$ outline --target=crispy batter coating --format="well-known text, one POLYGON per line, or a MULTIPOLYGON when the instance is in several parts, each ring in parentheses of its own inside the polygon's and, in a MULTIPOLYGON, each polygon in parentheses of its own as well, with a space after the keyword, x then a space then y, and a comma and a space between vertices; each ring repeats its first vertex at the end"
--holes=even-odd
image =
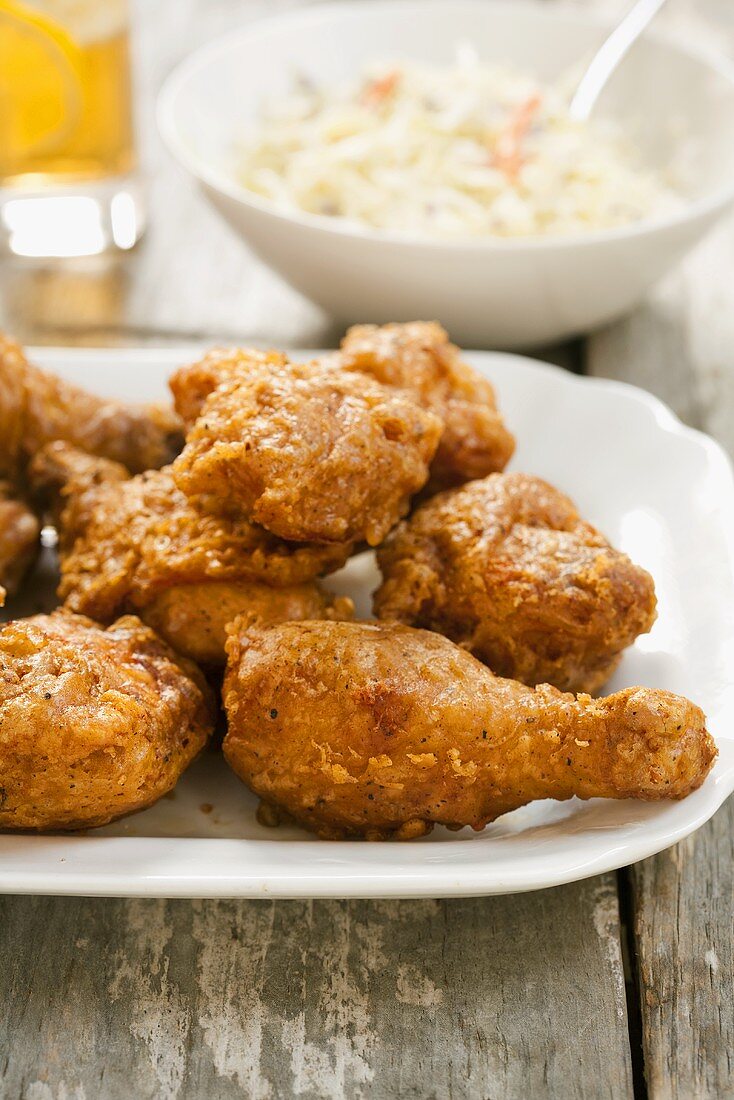
POLYGON ((89 452, 121 462, 133 472, 161 466, 177 454, 181 444, 181 424, 173 411, 158 405, 136 407, 90 394, 70 383, 45 372, 29 364, 19 344, 0 332, 0 437, 4 441, 0 458, 0 475, 16 481, 21 479, 28 459, 47 442, 62 438, 89 452))
POLYGON ((35 560, 39 547, 40 525, 36 516, 26 503, 17 497, 9 483, 0 481, 0 585, 10 596, 16 592, 24 576, 35 560))
MULTIPOLYGON (((328 363, 291 364, 278 356, 244 351, 221 352, 220 382, 204 400, 200 414, 188 433, 186 447, 172 467, 178 486, 190 496, 199 496, 211 511, 239 511, 283 539, 319 542, 365 541, 375 546, 408 509, 410 498, 424 486, 441 431, 441 421, 398 391, 328 363)), ((211 354, 202 366, 178 372, 173 383, 179 407, 189 414, 199 401, 203 389, 217 377, 217 363, 211 354), (191 397, 186 388, 191 378, 191 397)))
POLYGON ((191 427, 197 419, 208 396, 221 385, 248 374, 252 364, 266 370, 286 367, 288 360, 285 354, 274 350, 264 351, 249 349, 220 347, 212 349, 199 360, 176 370, 169 379, 169 386, 173 395, 175 408, 187 428, 191 427))
POLYGON ((106 630, 83 617, 60 611, 50 614, 7 623, 0 631, 0 829, 75 829, 101 825, 152 804, 172 787, 204 745, 213 727, 213 704, 199 671, 180 660, 136 617, 125 617, 106 630))
POLYGON ((100 501, 114 500, 123 493, 118 484, 132 480, 130 473, 125 466, 112 460, 91 455, 62 440, 58 440, 44 446, 30 462, 27 471, 27 480, 36 504, 53 522, 56 528, 62 556, 72 549, 77 538, 83 535, 93 521, 100 501))
POLYGON ((435 630, 467 648, 496 673, 532 685, 548 682, 563 690, 595 692, 609 678, 626 647, 654 624, 656 601, 651 575, 613 548, 597 530, 582 520, 568 497, 538 478, 515 473, 494 475, 445 492, 421 505, 407 522, 401 523, 377 553, 384 580, 375 597, 375 610, 379 618, 435 630))
POLYGON ((350 328, 342 342, 339 361, 344 368, 364 372, 382 383, 402 388, 423 407, 436 413, 444 421, 444 430, 432 466, 427 492, 433 492, 504 469, 514 450, 514 440, 497 409, 494 390, 491 383, 461 359, 459 349, 450 342, 444 329, 438 323, 417 321, 405 324, 363 325, 350 328))
POLYGON ((442 636, 396 624, 301 622, 248 631, 235 624, 230 637, 223 698, 230 722, 223 749, 230 766, 266 803, 325 837, 365 836, 371 839, 420 836, 436 823, 479 830, 497 817, 536 799, 604 798, 681 799, 702 784, 717 754, 700 709, 682 697, 645 688, 631 688, 602 699, 560 693, 548 685, 535 689, 494 676, 484 665, 442 636))
POLYGON ((41 450, 29 469, 31 480, 46 496, 58 491, 64 504, 58 519, 61 557, 60 597, 70 609, 107 623, 124 611, 135 611, 181 653, 203 663, 224 663, 225 626, 237 615, 248 611, 277 620, 285 615, 314 618, 322 614, 348 615, 352 601, 330 600, 313 581, 316 576, 340 568, 350 553, 350 545, 289 545, 248 521, 202 512, 176 487, 168 467, 129 478, 122 466, 91 457, 60 441, 41 450))
POLYGON ((223 665, 225 658, 226 628, 237 617, 246 614, 249 620, 270 624, 292 620, 349 619, 353 613, 353 603, 348 597, 333 597, 313 581, 277 588, 258 582, 246 581, 191 583, 171 587, 154 594, 150 602, 140 609, 140 616, 176 650, 200 664, 208 666, 223 665))

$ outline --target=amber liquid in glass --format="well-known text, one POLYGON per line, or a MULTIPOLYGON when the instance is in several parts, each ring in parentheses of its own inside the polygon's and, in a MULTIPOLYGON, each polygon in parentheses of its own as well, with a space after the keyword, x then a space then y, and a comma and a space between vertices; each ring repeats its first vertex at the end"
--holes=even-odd
POLYGON ((134 167, 129 38, 124 4, 111 0, 105 19, 106 0, 30 0, 0 0, 0 180, 4 186, 41 185, 45 176, 50 184, 123 175, 134 167))
POLYGON ((143 231, 145 214, 140 181, 135 171, 128 0, 0 0, 0 255, 55 258, 87 256, 133 248, 143 231))

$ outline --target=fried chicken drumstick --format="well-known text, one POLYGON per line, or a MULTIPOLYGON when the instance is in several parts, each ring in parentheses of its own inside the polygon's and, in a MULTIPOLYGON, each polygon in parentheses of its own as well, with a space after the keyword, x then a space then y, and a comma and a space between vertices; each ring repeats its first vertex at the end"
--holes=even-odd
POLYGON ((209 353, 203 363, 179 370, 170 383, 179 409, 186 420, 199 411, 188 432, 186 446, 172 467, 178 486, 191 497, 199 497, 212 512, 238 512, 285 540, 322 542, 364 541, 375 546, 408 510, 410 498, 424 486, 442 429, 442 422, 400 391, 328 363, 293 364, 277 353, 251 353, 244 349, 209 353))
POLYGON ((654 623, 656 602, 652 577, 615 548, 593 527, 582 520, 569 498, 538 478, 516 473, 496 474, 443 493, 420 505, 407 522, 400 524, 377 552, 383 579, 374 601, 377 617, 438 631, 466 648, 498 674, 532 685, 547 682, 563 690, 596 692, 610 676, 626 648, 654 623))
POLYGON ((497 409, 494 390, 489 381, 461 360, 459 349, 450 342, 444 329, 437 322, 416 322, 400 324, 354 326, 347 332, 337 358, 342 368, 365 373, 382 383, 402 389, 424 408, 436 413, 445 424, 439 446, 431 466, 430 480, 426 491, 430 493, 504 469, 514 450, 514 440, 497 409))
POLYGON ((235 772, 268 804, 324 837, 405 838, 424 834, 436 823, 455 828, 470 826, 478 831, 497 817, 537 799, 603 798, 681 799, 702 784, 717 754, 700 709, 680 696, 645 688, 630 688, 603 699, 563 694, 548 685, 532 690, 514 681, 497 678, 472 656, 440 635, 395 624, 302 622, 249 630, 235 623, 229 638, 224 700, 229 722, 223 753, 235 772))
POLYGON ((27 462, 46 442, 58 439, 66 440, 87 451, 120 462, 132 472, 158 467, 171 460, 178 451, 181 443, 181 427, 177 417, 163 406, 130 406, 115 400, 101 398, 31 365, 16 342, 0 332, 0 437, 4 441, 0 458, 0 476, 21 482, 27 462))
POLYGON ((0 632, 0 830, 76 829, 102 825, 152 804, 172 787, 206 742, 213 727, 213 703, 197 669, 181 660, 135 617, 125 617, 106 630, 85 618, 62 611, 7 623, 0 632))
POLYGON ((40 451, 29 470, 30 481, 47 502, 56 500, 56 520, 60 539, 61 581, 58 595, 70 609, 106 623, 125 611, 134 611, 180 653, 205 665, 224 664, 225 626, 244 612, 268 621, 350 614, 351 600, 329 598, 313 578, 341 567, 352 548, 347 544, 327 546, 288 545, 247 521, 203 513, 176 487, 168 467, 131 477, 122 465, 90 456, 59 440, 40 451))

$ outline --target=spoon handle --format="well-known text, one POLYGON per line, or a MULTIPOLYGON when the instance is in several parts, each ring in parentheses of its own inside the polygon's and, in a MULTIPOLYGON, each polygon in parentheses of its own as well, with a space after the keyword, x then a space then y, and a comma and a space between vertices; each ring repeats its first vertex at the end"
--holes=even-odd
POLYGON ((569 111, 572 118, 578 121, 585 121, 590 115, 599 95, 619 63, 632 45, 664 4, 666 0, 638 0, 599 48, 582 77, 571 100, 569 111))

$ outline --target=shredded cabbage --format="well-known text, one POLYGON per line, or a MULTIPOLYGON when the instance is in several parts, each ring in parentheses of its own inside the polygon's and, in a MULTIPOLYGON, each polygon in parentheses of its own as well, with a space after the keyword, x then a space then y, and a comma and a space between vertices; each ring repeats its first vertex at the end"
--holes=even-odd
POLYGON ((301 76, 288 97, 269 103, 260 116, 256 133, 238 151, 237 176, 244 186, 289 211, 294 209, 384 230, 440 238, 571 235, 623 225, 677 209, 682 200, 660 175, 640 165, 619 132, 607 122, 576 123, 568 117, 568 100, 561 87, 541 87, 534 78, 508 68, 480 64, 471 50, 463 49, 453 67, 443 68, 412 63, 373 65, 350 87, 320 88, 301 76))

